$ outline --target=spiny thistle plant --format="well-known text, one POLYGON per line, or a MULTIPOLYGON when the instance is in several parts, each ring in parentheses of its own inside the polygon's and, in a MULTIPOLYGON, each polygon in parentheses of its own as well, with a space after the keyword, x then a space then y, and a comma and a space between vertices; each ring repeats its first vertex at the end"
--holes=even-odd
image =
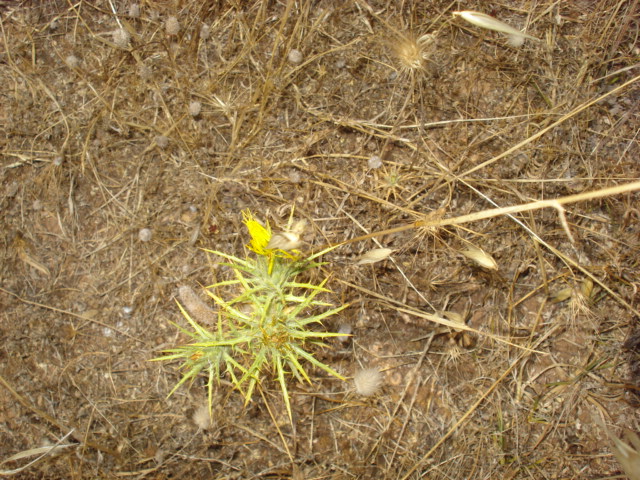
POLYGON ((243 211, 243 219, 251 238, 246 248, 253 253, 242 259, 219 251, 205 250, 226 260, 222 265, 229 266, 235 277, 206 287, 206 291, 218 307, 217 322, 214 328, 208 328, 198 323, 178 301, 178 306, 193 331, 174 325, 180 330, 193 339, 192 343, 167 350, 168 355, 153 360, 159 361, 182 360, 183 376, 168 395, 173 394, 183 383, 194 380, 201 372, 208 376, 208 405, 211 414, 213 388, 225 374, 237 390, 241 392, 247 404, 264 374, 275 376, 282 392, 288 415, 292 417, 286 378, 292 374, 296 379, 312 383, 302 363, 305 361, 344 381, 340 374, 314 357, 305 347, 309 344, 323 345, 323 338, 339 336, 343 334, 314 331, 310 327, 341 311, 346 305, 335 308, 317 299, 318 294, 329 291, 324 287, 327 278, 317 285, 295 281, 300 274, 321 265, 316 259, 333 248, 333 246, 305 258, 296 248, 300 245, 299 232, 293 231, 273 234, 268 223, 264 226, 254 218, 250 211, 243 211), (227 301, 215 292, 236 288, 238 294, 227 301))

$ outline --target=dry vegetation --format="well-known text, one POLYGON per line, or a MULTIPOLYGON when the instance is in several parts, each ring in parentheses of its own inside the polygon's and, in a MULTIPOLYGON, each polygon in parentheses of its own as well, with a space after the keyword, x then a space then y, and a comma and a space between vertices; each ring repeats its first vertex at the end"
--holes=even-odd
POLYGON ((0 462, 22 451, 25 456, 1 464, 1 471, 17 469, 48 452, 13 478, 418 479, 593 479, 624 474, 605 429, 622 438, 623 428, 639 431, 640 354, 639 301, 640 196, 637 184, 599 197, 590 193, 640 179, 638 1, 605 0, 564 2, 503 0, 487 11, 486 2, 356 0, 352 1, 115 1, 1 1, 0 102, 1 106, 0 269, 0 462), (183 340, 168 321, 183 322, 174 301, 180 287, 212 284, 226 274, 201 248, 241 255, 248 238, 239 212, 246 207, 281 228, 294 205, 296 217, 307 220, 307 250, 406 225, 410 226, 343 245, 325 257, 332 303, 350 305, 325 328, 354 334, 313 353, 348 377, 364 367, 381 378, 358 377, 359 389, 314 370, 314 386, 290 382, 294 422, 290 424, 276 384, 265 382, 248 407, 224 382, 215 393, 214 418, 206 417, 204 379, 165 398, 180 376, 174 365, 147 361, 183 340), (483 10, 539 39, 514 49, 502 35, 470 25, 452 11, 483 10), (561 208, 538 208, 456 223, 446 220, 490 209, 587 193, 561 208), (393 248, 392 256, 377 263, 357 264, 359 256, 374 248, 393 248))

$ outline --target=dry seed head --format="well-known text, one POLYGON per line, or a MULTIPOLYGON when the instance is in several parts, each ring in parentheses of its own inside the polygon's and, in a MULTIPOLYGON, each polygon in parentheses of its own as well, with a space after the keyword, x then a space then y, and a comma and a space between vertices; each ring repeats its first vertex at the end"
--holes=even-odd
POLYGON ((159 148, 163 149, 167 147, 169 143, 169 138, 163 135, 159 135, 155 137, 155 142, 159 148))
POLYGON ((135 3, 134 3, 130 5, 128 13, 130 17, 135 18, 139 18, 140 16, 140 8, 139 4, 135 3))
POLYGON ((368 160, 368 167, 371 169, 377 169, 381 167, 382 165, 382 160, 380 156, 376 155, 372 155, 368 160))
POLYGON ((373 249, 367 252, 360 257, 357 263, 359 265, 376 263, 385 259, 390 256, 393 250, 388 248, 376 248, 378 249, 373 249))
POLYGON ((113 32, 113 40, 116 45, 120 48, 126 48, 129 46, 130 36, 129 32, 122 28, 119 28, 113 32))
POLYGON ((507 36, 508 42, 512 47, 520 47, 524 43, 525 39, 536 40, 540 40, 532 36, 524 33, 501 21, 493 17, 480 12, 472 11, 455 11, 452 15, 459 16, 468 22, 479 27, 499 32, 504 34, 507 36))
POLYGON ((213 422, 209 412, 209 409, 208 405, 202 405, 195 411, 192 418, 196 426, 202 430, 206 430, 212 428, 213 422))
POLYGON ((202 104, 198 101, 191 101, 189 105, 189 112, 191 116, 196 117, 201 113, 202 104))
POLYGON ((302 52, 296 49, 292 49, 288 54, 288 60, 291 64, 295 65, 299 65, 303 60, 303 56, 302 52))
POLYGON ((371 396, 377 393, 382 384, 382 373, 376 368, 367 368, 357 371, 353 378, 355 390, 359 395, 366 396, 371 396))
POLYGON ((139 231, 138 236, 139 240, 143 242, 149 242, 152 238, 153 234, 151 229, 148 228, 144 228, 139 231))
POLYGON ((70 55, 66 57, 65 62, 69 68, 76 68, 79 66, 80 60, 74 55, 70 55))
POLYGON ((271 237, 266 247, 269 250, 273 249, 288 250, 292 250, 298 248, 302 243, 300 236, 294 232, 275 232, 271 237))
POLYGON ((210 36, 211 28, 208 24, 204 24, 201 26, 200 33, 200 39, 203 40, 207 40, 210 36))
POLYGON ((349 342, 352 336, 353 330, 351 325, 347 323, 344 323, 339 326, 338 331, 337 333, 342 334, 339 336, 335 338, 341 343, 345 344, 349 342))
POLYGON ((213 325, 216 321, 216 313, 188 286, 181 286, 178 291, 178 296, 181 303, 196 321, 199 323, 207 325, 213 325))
POLYGON ((493 258, 493 257, 481 249, 473 246, 469 246, 467 250, 462 251, 461 253, 474 262, 480 266, 490 270, 498 271, 498 267, 497 263, 493 258))
POLYGON ((178 20, 175 16, 172 16, 168 17, 165 23, 165 29, 166 33, 170 36, 174 36, 178 34, 180 30, 180 25, 178 20))
POLYGON ((422 35, 416 39, 412 36, 400 36, 393 42, 392 46, 395 54, 400 62, 402 71, 409 72, 418 70, 424 68, 424 62, 428 57, 428 48, 433 38, 431 35, 422 35))
POLYGON ((149 80, 152 76, 152 70, 148 65, 141 63, 138 67, 137 71, 139 76, 143 79, 145 80, 149 80))

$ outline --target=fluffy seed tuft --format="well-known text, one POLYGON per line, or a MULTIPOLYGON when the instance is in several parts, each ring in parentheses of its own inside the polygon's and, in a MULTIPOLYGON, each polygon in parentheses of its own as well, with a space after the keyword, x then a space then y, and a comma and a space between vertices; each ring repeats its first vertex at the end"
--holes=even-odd
POLYGON ((376 155, 372 155, 368 160, 368 167, 371 169, 377 169, 381 167, 382 165, 382 160, 380 156, 376 155))
POLYGON ((357 371, 353 378, 355 390, 357 394, 364 396, 371 396, 377 393, 382 384, 382 373, 376 368, 367 368, 357 371))
POLYGON ((207 24, 203 24, 201 27, 200 32, 200 39, 203 40, 207 40, 210 36, 211 31, 211 27, 207 24))
POLYGON ((139 4, 135 3, 134 3, 130 5, 128 13, 130 17, 135 18, 139 18, 140 16, 140 8, 139 4))
POLYGON ((196 117, 201 113, 202 105, 199 101, 191 101, 189 105, 189 112, 191 116, 196 117))
POLYGON ((195 411, 192 418, 195 425, 199 428, 203 430, 207 430, 213 427, 213 420, 210 415, 208 405, 202 405, 195 411))
POLYGON ((288 54, 288 60, 291 64, 295 65, 299 65, 303 60, 303 56, 302 52, 296 49, 292 49, 288 54))
POLYGON ((163 135, 159 135, 155 137, 155 142, 159 148, 164 149, 169 145, 169 138, 163 135))
POLYGON ((138 236, 138 237, 141 242, 149 242, 152 238, 153 234, 151 229, 147 228, 144 228, 139 231, 138 236))
POLYGON ((120 48, 126 48, 129 46, 130 36, 129 32, 124 29, 120 28, 113 32, 113 40, 116 45, 120 48))
POLYGON ((168 17, 165 23, 165 28, 166 34, 170 36, 174 36, 178 34, 180 30, 180 25, 178 20, 175 16, 172 16, 168 17))
POLYGON ((74 55, 70 55, 66 57, 65 62, 69 68, 76 68, 79 66, 80 60, 74 55))

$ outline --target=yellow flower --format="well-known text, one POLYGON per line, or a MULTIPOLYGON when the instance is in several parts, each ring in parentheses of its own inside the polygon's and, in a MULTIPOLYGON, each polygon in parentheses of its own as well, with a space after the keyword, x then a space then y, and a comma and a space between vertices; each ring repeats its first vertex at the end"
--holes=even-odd
POLYGON ((249 209, 242 211, 243 221, 248 229, 251 237, 251 241, 247 246, 248 249, 259 255, 265 256, 269 256, 269 250, 266 248, 271 239, 271 230, 269 224, 267 223, 266 227, 256 220, 249 209))

